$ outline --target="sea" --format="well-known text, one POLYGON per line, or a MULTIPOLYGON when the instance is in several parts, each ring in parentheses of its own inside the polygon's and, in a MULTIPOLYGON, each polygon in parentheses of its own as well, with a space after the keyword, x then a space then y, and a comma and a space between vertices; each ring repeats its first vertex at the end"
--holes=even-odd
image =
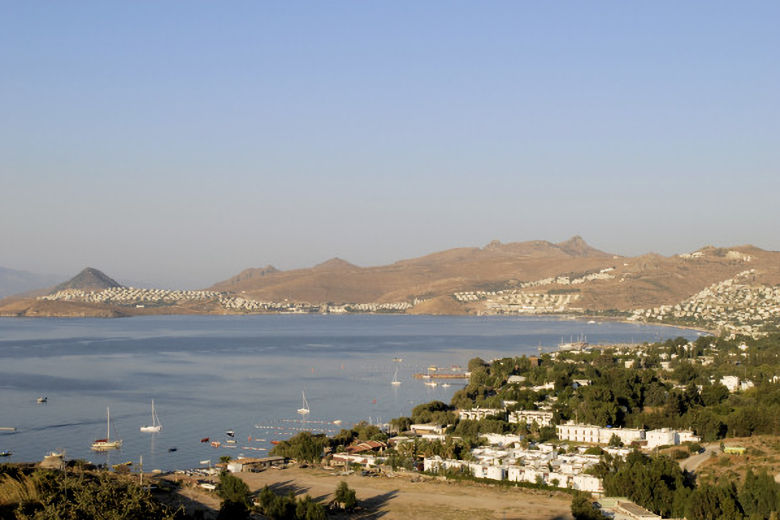
POLYGON ((248 316, 161 316, 109 319, 0 318, 0 427, 15 427, 16 432, 0 432, 0 450, 13 453, 0 461, 37 461, 51 451, 64 451, 67 459, 84 459, 97 464, 142 463, 144 471, 196 468, 218 462, 221 456, 266 457, 275 442, 305 430, 332 434, 361 420, 379 424, 409 413, 415 405, 433 400, 449 401, 466 380, 451 380, 449 386, 428 386, 412 376, 433 366, 450 373, 465 370, 469 359, 478 356, 487 359, 556 350, 558 345, 584 335, 591 344, 651 342, 679 336, 694 340, 699 332, 683 329, 606 321, 596 322, 540 317, 448 317, 391 315, 256 315, 248 316), (123 439, 122 449, 103 453, 90 451, 91 441, 106 437, 107 409, 111 409, 111 439, 123 439), (141 433, 138 427, 150 424, 152 399, 162 426, 160 433, 141 433), (299 416, 305 394, 310 413, 299 416), (401 385, 390 384, 396 372, 401 385), (36 403, 40 396, 47 396, 46 404, 36 403))

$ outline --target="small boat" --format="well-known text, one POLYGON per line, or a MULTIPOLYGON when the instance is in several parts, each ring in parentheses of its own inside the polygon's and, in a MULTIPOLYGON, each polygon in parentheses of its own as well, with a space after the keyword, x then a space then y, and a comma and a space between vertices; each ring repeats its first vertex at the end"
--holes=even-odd
POLYGON ((393 357, 393 361, 397 363, 401 363, 403 360, 403 359, 399 357, 395 357, 394 359, 393 357))
POLYGON ((426 381, 424 384, 431 387, 435 387, 439 385, 438 384, 436 381, 426 381))
POLYGON ((333 421, 332 421, 334 425, 340 425, 342 424, 342 420, 338 419, 333 421))
POLYGON ((151 404, 152 414, 152 425, 145 425, 140 427, 141 432, 155 433, 161 431, 162 426, 157 416, 155 409, 154 401, 153 399, 151 404))
POLYGON ((310 413, 309 405, 307 401, 305 396, 305 392, 302 391, 302 407, 297 410, 297 413, 305 417, 307 415, 310 413))
POLYGON ((205 437, 200 440, 201 443, 208 443, 209 441, 209 437, 205 437))
POLYGON ((276 445, 280 444, 280 441, 276 440, 271 440, 273 441, 270 441, 272 445, 276 445))
POLYGON ((99 439, 94 441, 91 445, 91 449, 95 451, 105 451, 110 450, 117 449, 121 448, 123 440, 110 440, 110 411, 107 406, 107 434, 105 439, 99 439))
POLYGON ((227 441, 226 439, 226 444, 233 445, 234 445, 238 442, 234 439, 228 439, 227 441))
POLYGON ((39 396, 37 399, 37 403, 39 404, 43 404, 47 403, 48 399, 47 396, 39 396))
POLYGON ((221 446, 221 442, 217 441, 213 441, 210 443, 212 447, 217 448, 219 448, 221 446))
POLYGON ((12 455, 13 454, 9 451, 0 451, 0 457, 8 457, 12 455))
POLYGON ((448 383, 443 383, 441 386, 445 388, 449 388, 451 385, 448 383))
POLYGON ((176 452, 178 448, 176 447, 170 447, 169 449, 168 447, 168 452, 176 452))
POLYGON ((199 461, 199 464, 202 465, 209 465, 211 464, 211 460, 210 459, 208 460, 203 460, 199 461))
POLYGON ((393 379, 391 383, 392 385, 397 386, 401 384, 401 381, 398 380, 398 367, 396 367, 396 368, 393 379))
POLYGON ((233 430, 229 430, 225 432, 227 436, 232 437, 236 436, 235 435, 235 432, 233 430))

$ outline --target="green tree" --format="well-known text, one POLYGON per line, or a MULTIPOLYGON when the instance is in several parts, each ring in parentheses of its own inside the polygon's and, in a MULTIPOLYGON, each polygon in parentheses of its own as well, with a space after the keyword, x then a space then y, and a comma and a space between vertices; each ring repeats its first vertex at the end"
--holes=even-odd
POLYGON ((780 487, 771 476, 767 474, 765 470, 757 475, 749 467, 744 482, 739 494, 739 501, 746 515, 756 515, 762 518, 768 518, 771 512, 777 512, 780 505, 778 493, 780 487))
POLYGON ((216 491, 217 495, 223 499, 218 518, 223 519, 237 519, 248 518, 251 504, 249 496, 249 488, 243 480, 227 472, 223 472, 220 476, 220 480, 217 486, 216 491))
POLYGON ((338 485, 335 494, 334 499, 340 506, 340 507, 346 511, 352 511, 355 507, 357 505, 356 492, 348 486, 345 481, 341 481, 338 485))
POLYGON ((574 496, 571 503, 571 512, 575 520, 605 520, 608 518, 598 509, 597 509, 585 493, 577 492, 574 496))

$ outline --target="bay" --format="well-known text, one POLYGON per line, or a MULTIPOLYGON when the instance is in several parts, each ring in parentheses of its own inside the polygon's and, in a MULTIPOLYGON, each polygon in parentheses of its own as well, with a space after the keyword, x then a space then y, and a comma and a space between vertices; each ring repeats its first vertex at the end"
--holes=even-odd
POLYGON ((380 423, 409 413, 415 405, 437 399, 447 402, 463 382, 430 388, 411 376, 433 364, 448 370, 454 365, 465 367, 471 358, 536 354, 540 346, 548 352, 562 342, 585 334, 591 344, 655 341, 680 336, 695 340, 698 333, 692 330, 614 322, 588 323, 576 320, 533 317, 443 317, 391 315, 262 315, 258 316, 160 316, 119 319, 0 319, 0 427, 17 427, 16 433, 0 433, 0 449, 13 452, 12 461, 36 461, 52 450, 66 450, 66 457, 111 464, 144 459, 144 470, 190 468, 205 460, 218 461, 220 456, 264 456, 274 440, 284 439, 303 429, 333 433, 362 419, 380 423), (105 436, 106 408, 110 406, 114 430, 111 435, 124 440, 122 450, 97 454, 88 448, 92 440, 105 436), (152 423, 150 404, 153 398, 164 429, 158 434, 140 433, 139 426, 152 423), (304 423, 295 410, 301 407, 304 390, 311 412, 304 423), (225 448, 226 430, 235 430, 236 448, 225 448), (199 441, 204 437, 224 443, 219 449, 199 441), (396 366, 402 385, 390 385, 396 366), (47 395, 48 404, 36 404, 39 395, 47 395))

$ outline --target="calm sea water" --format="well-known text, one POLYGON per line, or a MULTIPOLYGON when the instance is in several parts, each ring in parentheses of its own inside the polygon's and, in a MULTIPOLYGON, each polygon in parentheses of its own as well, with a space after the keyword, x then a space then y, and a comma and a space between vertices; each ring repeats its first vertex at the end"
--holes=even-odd
POLYGON ((9 461, 34 461, 53 450, 66 450, 67 457, 113 464, 143 458, 145 470, 196 467, 202 459, 217 462, 221 455, 263 456, 272 446, 269 441, 290 437, 302 428, 335 432, 334 420, 342 420, 345 427, 360 420, 383 421, 409 413, 414 405, 436 399, 448 401, 462 383, 432 388, 411 377, 432 364, 442 367, 465 366, 471 357, 535 354, 539 345, 551 351, 564 339, 585 334, 591 343, 650 341, 679 336, 696 338, 695 331, 609 322, 593 324, 577 321, 539 318, 471 317, 273 315, 229 317, 203 316, 138 317, 125 319, 0 319, 0 426, 15 426, 16 433, 0 433, 0 449, 14 452, 9 461), (90 441, 105 436, 107 406, 111 406, 112 437, 125 441, 122 450, 103 454, 90 451, 90 441), (139 426, 151 423, 150 400, 154 399, 164 430, 156 434, 140 433, 139 426), (205 437, 224 442, 229 429, 236 431, 237 448, 214 448, 199 441, 205 437), (305 424, 295 412, 301 405, 304 390, 311 410, 305 424), (396 365, 402 385, 390 385, 396 365), (39 395, 48 395, 48 404, 35 404, 39 395))

